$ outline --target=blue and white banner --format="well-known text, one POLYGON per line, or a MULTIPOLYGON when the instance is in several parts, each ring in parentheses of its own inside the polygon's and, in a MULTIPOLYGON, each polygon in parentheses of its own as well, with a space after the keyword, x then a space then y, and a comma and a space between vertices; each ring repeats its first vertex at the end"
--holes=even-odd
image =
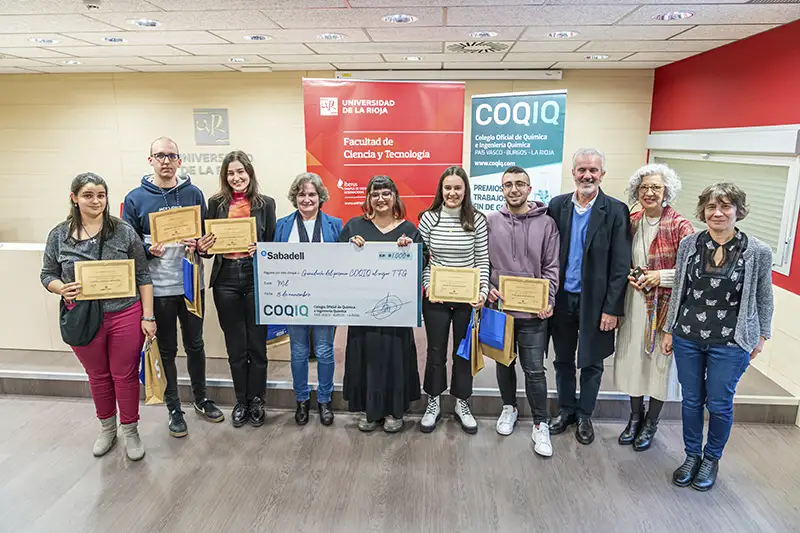
POLYGON ((547 203, 561 191, 566 90, 552 91, 513 93, 472 96, 470 164, 470 175, 473 202, 479 211, 488 212, 498 210, 504 203, 501 181, 505 169, 511 166, 518 166, 526 170, 531 179, 532 189, 530 199, 547 203))

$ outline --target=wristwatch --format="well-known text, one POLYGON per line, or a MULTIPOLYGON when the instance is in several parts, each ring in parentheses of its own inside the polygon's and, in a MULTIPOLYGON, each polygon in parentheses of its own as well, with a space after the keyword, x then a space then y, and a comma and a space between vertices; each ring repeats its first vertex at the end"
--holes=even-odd
POLYGON ((149 316, 151 317, 143 316, 141 318, 142 321, 155 322, 156 320, 155 316, 149 316))

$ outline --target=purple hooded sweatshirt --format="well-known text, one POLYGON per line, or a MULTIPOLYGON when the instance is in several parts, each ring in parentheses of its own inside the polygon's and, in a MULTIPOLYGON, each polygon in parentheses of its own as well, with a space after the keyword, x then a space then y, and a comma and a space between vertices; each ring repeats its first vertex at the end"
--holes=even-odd
MULTIPOLYGON (((499 284, 499 275, 505 275, 549 279, 549 305, 553 307, 559 284, 559 233, 555 222, 547 213, 547 207, 544 203, 536 201, 528 204, 528 213, 517 215, 510 213, 505 205, 497 212, 490 213, 487 218, 489 241, 489 256, 491 269, 490 280, 490 287, 497 288, 499 284)), ((517 318, 524 319, 535 318, 532 314, 514 311, 508 313, 517 318)))

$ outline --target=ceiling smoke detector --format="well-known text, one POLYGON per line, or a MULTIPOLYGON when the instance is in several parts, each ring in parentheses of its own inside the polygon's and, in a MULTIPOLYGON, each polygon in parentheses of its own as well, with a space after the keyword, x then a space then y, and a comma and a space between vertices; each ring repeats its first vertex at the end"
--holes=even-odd
POLYGON ((506 51, 509 47, 508 45, 502 43, 489 41, 472 41, 468 42, 461 42, 448 45, 446 49, 450 52, 468 54, 497 53, 506 51))

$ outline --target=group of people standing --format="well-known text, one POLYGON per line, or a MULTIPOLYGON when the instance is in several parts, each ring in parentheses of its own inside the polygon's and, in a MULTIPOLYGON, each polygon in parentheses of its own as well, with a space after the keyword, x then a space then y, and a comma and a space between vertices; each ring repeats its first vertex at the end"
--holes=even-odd
MULTIPOLYGON (((149 160, 154 172, 125 197, 122 221, 110 215, 105 181, 94 173, 81 174, 72 181, 70 215, 48 235, 41 281, 71 309, 81 289, 74 275, 74 261, 134 259, 138 291, 135 298, 103 300, 103 324, 91 344, 72 347, 87 372, 102 431, 93 449, 97 457, 109 452, 117 438, 117 405, 128 457, 136 461, 145 455, 137 429, 139 352, 145 337, 157 335, 167 383, 165 395, 170 435, 180 438, 188 433, 177 387, 177 322, 181 329, 196 412, 209 422, 222 422, 225 415, 206 394, 203 319, 185 308, 182 264, 185 256, 206 257, 216 238, 213 234, 168 245, 151 241, 149 213, 199 204, 203 219, 255 217, 258 242, 349 242, 360 248, 372 242, 393 242, 402 247, 420 242, 424 256, 422 309, 428 346, 423 385, 428 405, 418 427, 428 434, 442 417, 441 395, 448 389, 447 354, 452 332, 450 393, 455 399, 455 418, 467 434, 479 429, 470 408, 473 380, 469 361, 455 355, 476 308, 500 305, 499 275, 542 278, 551 281, 547 308, 536 314, 513 312, 515 350, 525 378, 525 392, 533 414, 532 442, 537 455, 553 455, 552 437, 575 425, 575 438, 584 445, 594 441, 592 418, 607 357, 614 353, 614 382, 618 389, 630 395, 631 414, 618 442, 640 451, 651 447, 664 402, 681 398, 686 461, 674 472, 673 483, 706 491, 713 486, 732 423, 732 402, 737 382, 770 335, 772 300, 770 247, 735 227, 747 214, 746 194, 730 182, 711 185, 700 194, 696 216, 709 227, 700 233, 670 206, 680 191, 680 178, 665 165, 646 165, 632 175, 627 192, 634 211, 599 188, 606 172, 604 155, 597 149, 578 150, 571 161, 576 190, 553 198, 549 205, 529 200, 531 179, 522 167, 509 167, 500 178, 505 205, 488 216, 474 209, 467 173, 460 167, 448 167, 440 177, 431 206, 419 215, 418 227, 409 221, 396 184, 387 176, 374 176, 367 186, 362 215, 344 222, 321 211, 329 193, 317 174, 301 173, 292 183, 287 197, 297 210, 277 221, 274 199, 260 193, 254 167, 244 152, 230 152, 221 165, 219 191, 206 202, 200 189, 178 173, 181 161, 177 144, 166 136, 151 143, 149 160), (479 300, 470 304, 435 301, 428 296, 431 266, 478 268, 480 275, 479 300), (544 360, 552 338, 559 412, 549 418, 544 360), (707 443, 703 449, 704 408, 710 415, 707 443)), ((400 432, 411 403, 422 396, 413 328, 352 326, 347 331, 343 395, 350 411, 360 413, 358 429, 400 432)), ((210 283, 224 336, 237 402, 231 413, 233 426, 264 424, 267 327, 255 323, 254 242, 246 252, 214 256, 210 283)), ((289 331, 297 425, 310 420, 309 356, 312 348, 318 365, 317 411, 322 425, 333 424, 334 326, 290 326, 289 331)), ((495 367, 503 405, 495 430, 501 435, 511 435, 518 421, 516 362, 495 367)))

